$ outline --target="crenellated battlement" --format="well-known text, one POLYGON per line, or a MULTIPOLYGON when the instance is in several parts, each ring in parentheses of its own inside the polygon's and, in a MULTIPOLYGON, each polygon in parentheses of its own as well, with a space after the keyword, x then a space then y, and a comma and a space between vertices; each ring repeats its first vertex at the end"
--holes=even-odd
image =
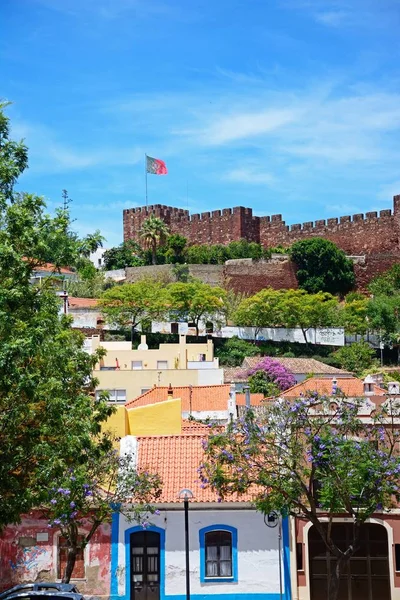
POLYGON ((393 198, 393 211, 389 209, 356 214, 287 225, 280 213, 269 216, 254 216, 251 208, 240 206, 190 215, 188 210, 159 204, 123 210, 124 228, 124 240, 131 239, 139 240, 139 231, 144 221, 152 214, 164 220, 172 232, 182 234, 193 244, 225 244, 242 238, 260 243, 265 247, 288 246, 299 240, 318 236, 330 239, 349 254, 370 254, 376 251, 385 252, 400 249, 399 236, 400 195, 393 198))

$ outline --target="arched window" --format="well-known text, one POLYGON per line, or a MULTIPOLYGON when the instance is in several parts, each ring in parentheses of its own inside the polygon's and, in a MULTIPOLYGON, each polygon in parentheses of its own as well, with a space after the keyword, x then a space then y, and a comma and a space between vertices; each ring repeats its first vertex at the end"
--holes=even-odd
POLYGON ((200 529, 200 558, 201 562, 200 569, 201 581, 205 583, 212 581, 237 581, 237 530, 233 527, 222 525, 216 525, 200 529))

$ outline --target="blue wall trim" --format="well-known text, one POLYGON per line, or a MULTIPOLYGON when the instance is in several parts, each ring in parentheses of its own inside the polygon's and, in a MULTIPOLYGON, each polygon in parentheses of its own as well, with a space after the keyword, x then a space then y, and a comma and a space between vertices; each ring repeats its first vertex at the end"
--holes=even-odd
POLYGON ((289 527, 289 518, 287 517, 282 520, 282 526, 283 548, 283 574, 284 584, 285 600, 292 600, 291 585, 290 560, 290 550, 289 527))
MULTIPOLYGON (((125 544, 125 564, 126 568, 125 575, 125 596, 126 600, 130 600, 131 565, 130 560, 131 555, 130 548, 130 534, 144 530, 142 526, 136 526, 130 528, 125 531, 125 536, 124 540, 125 544)), ((160 600, 165 600, 165 530, 155 526, 146 527, 146 531, 152 531, 160 534, 160 600)), ((181 597, 185 599, 185 596, 181 597)))
MULTIPOLYGON (((217 595, 222 600, 280 600, 280 596, 279 593, 253 593, 245 594, 247 593, 239 594, 221 594, 191 594, 191 600, 209 600, 213 598, 217 595)), ((164 600, 186 600, 186 595, 168 595, 164 596, 164 600)), ((129 596, 121 596, 118 600, 124 600, 125 598, 129 600, 129 596)))
POLYGON ((238 538, 237 529, 231 526, 220 524, 216 524, 200 529, 199 532, 200 558, 200 582, 203 583, 238 583, 238 565, 237 550, 238 538), (214 578, 206 577, 206 572, 205 565, 206 561, 205 548, 205 534, 212 531, 222 531, 229 531, 232 535, 232 577, 225 578, 215 577, 214 578))
POLYGON ((118 579, 117 575, 118 563, 118 552, 119 532, 119 528, 120 512, 113 512, 112 516, 111 531, 111 573, 110 596, 118 596, 118 579))

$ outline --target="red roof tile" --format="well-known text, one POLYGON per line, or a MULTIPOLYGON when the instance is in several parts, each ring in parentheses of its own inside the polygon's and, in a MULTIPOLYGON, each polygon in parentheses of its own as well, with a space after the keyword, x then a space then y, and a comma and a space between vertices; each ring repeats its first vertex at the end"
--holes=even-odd
POLYGON ((97 299, 87 298, 79 298, 69 297, 68 300, 69 308, 73 309, 78 308, 93 308, 97 307, 97 303, 98 301, 97 299))
MULTIPOLYGON (((174 398, 182 400, 182 408, 183 412, 221 411, 227 410, 229 394, 231 387, 227 384, 222 385, 202 386, 195 386, 173 387, 173 395, 168 395, 169 387, 155 387, 135 399, 129 401, 126 405, 127 408, 134 408, 153 404, 174 398)), ((262 394, 252 394, 252 403, 259 404, 263 398, 262 394)), ((236 394, 237 404, 245 404, 244 394, 236 394)))
MULTIPOLYGON (((322 395, 332 395, 332 379, 310 378, 290 388, 281 394, 282 397, 289 398, 296 398, 309 392, 317 392, 322 395)), ((344 396, 355 398, 364 396, 363 380, 353 377, 346 378, 342 377, 337 379, 337 387, 346 395, 344 396)), ((373 389, 374 395, 385 395, 387 391, 374 384, 373 389)))
MULTIPOLYGON (((145 470, 158 474, 162 481, 162 494, 157 502, 179 502, 178 493, 183 489, 189 489, 194 493, 191 502, 218 502, 218 495, 210 487, 202 488, 197 469, 204 459, 204 453, 202 442, 206 436, 196 433, 178 436, 138 437, 138 461, 137 465, 140 470, 145 470)), ((240 496, 236 494, 224 500, 232 502, 245 502, 251 499, 249 495, 240 496)))
POLYGON ((50 272, 50 273, 54 272, 55 274, 59 273, 64 274, 68 274, 72 275, 76 274, 75 272, 67 268, 62 267, 58 268, 53 264, 51 263, 44 263, 40 265, 38 265, 32 270, 35 272, 50 272))

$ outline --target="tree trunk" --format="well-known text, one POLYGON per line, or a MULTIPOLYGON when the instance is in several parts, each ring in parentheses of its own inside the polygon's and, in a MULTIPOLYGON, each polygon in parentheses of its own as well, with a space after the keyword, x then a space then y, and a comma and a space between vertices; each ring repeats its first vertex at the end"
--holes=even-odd
POLYGON ((78 550, 75 546, 75 548, 68 548, 67 561, 63 575, 62 579, 62 583, 69 583, 72 575, 76 560, 78 550))
POLYGON ((153 244, 152 247, 152 264, 155 265, 157 264, 157 249, 155 244, 153 244))
MULTIPOLYGON (((330 578, 328 584, 329 588, 328 597, 329 600, 338 600, 339 595, 340 579, 340 575, 342 574, 350 560, 351 556, 343 556, 337 560, 335 568, 331 573, 330 578)), ((346 595, 347 598, 347 592, 346 595)))

